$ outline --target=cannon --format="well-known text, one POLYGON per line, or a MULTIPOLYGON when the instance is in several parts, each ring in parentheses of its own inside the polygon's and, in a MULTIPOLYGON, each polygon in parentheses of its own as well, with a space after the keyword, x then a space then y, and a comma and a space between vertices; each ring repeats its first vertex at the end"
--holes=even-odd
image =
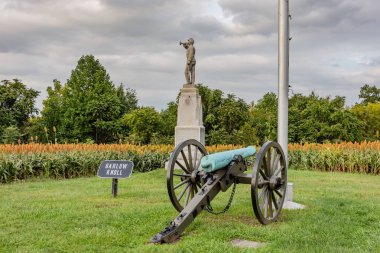
POLYGON ((170 243, 176 241, 188 225, 204 210, 216 214, 225 212, 230 207, 235 190, 236 184, 249 184, 251 188, 251 197, 253 210, 259 222, 265 225, 277 220, 284 203, 287 183, 287 163, 281 147, 277 142, 266 142, 256 155, 251 174, 247 174, 249 163, 248 159, 256 154, 255 148, 251 146, 245 148, 216 153, 209 155, 204 147, 200 142, 191 139, 183 142, 176 146, 169 159, 167 174, 167 188, 170 200, 174 207, 180 214, 163 230, 150 239, 152 243, 170 243), (230 198, 226 207, 221 212, 215 212, 211 206, 211 202, 218 193, 227 191, 233 185, 230 198))

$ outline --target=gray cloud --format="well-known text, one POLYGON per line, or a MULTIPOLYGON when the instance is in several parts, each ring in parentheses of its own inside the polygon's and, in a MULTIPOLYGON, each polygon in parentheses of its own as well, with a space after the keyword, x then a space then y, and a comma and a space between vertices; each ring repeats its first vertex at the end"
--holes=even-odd
MULTIPOLYGON (((29 86, 42 91, 39 101, 39 107, 46 94, 45 90, 55 77, 65 83, 81 55, 92 54, 105 66, 115 84, 123 83, 137 91, 141 105, 150 105, 161 108, 174 99, 184 81, 183 73, 185 60, 184 51, 178 44, 179 40, 194 37, 196 41, 197 81, 229 93, 234 93, 249 102, 259 98, 267 91, 277 92, 277 1, 213 0, 194 1, 182 0, 125 0, 71 0, 67 1, 49 0, 30 1, 24 0, 0 0, 0 63, 0 79, 20 78, 29 86)), ((374 0, 357 1, 349 0, 294 1, 290 0, 290 10, 292 15, 291 28, 291 52, 290 81, 294 92, 308 93, 314 91, 321 95, 342 95, 347 97, 348 105, 356 102, 360 87, 365 83, 378 85, 380 76, 380 35, 378 31, 380 24, 380 4, 374 0)))

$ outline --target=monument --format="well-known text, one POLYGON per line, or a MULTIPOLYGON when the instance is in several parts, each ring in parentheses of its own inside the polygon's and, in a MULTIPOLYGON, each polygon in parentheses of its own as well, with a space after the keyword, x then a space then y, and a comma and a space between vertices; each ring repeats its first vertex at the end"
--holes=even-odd
POLYGON ((203 125, 202 112, 202 108, 201 97, 195 84, 195 69, 196 61, 195 56, 194 39, 190 38, 185 42, 179 42, 186 50, 186 55, 185 76, 186 82, 180 91, 179 101, 178 106, 177 121, 177 125, 175 129, 175 143, 176 147, 179 143, 189 139, 194 139, 200 142, 204 145, 205 143, 205 129, 203 125))

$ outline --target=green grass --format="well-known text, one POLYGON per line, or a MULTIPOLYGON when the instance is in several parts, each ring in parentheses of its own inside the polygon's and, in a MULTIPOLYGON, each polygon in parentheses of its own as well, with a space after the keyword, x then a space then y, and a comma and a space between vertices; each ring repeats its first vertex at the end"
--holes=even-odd
MULTIPOLYGON (((248 185, 239 185, 231 208, 227 213, 217 216, 202 212, 186 230, 179 241, 173 244, 155 245, 149 243, 149 239, 164 228, 177 214, 169 201, 166 191, 165 170, 159 170, 148 173, 135 174, 129 179, 119 181, 119 195, 116 199, 111 196, 111 179, 83 178, 67 180, 37 180, 0 185, 0 252, 7 252, 235 252, 380 252, 380 176, 352 174, 300 171, 290 170, 289 180, 294 183, 294 200, 307 206, 306 210, 283 210, 279 221, 265 227, 258 223, 253 213, 248 185), (265 247, 258 249, 244 249, 233 247, 229 242, 237 238, 269 243, 265 247)), ((220 209, 227 202, 229 191, 214 199, 213 206, 220 209)))

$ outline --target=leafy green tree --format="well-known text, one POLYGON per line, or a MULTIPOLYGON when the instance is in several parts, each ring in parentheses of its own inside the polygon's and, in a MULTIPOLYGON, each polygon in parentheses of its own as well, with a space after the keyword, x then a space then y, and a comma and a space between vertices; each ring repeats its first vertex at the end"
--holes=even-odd
POLYGON ((364 100, 360 103, 364 105, 365 105, 369 103, 376 103, 380 102, 380 88, 378 88, 374 85, 375 86, 371 86, 367 84, 365 84, 360 90, 359 98, 363 99, 364 100))
POLYGON ((2 139, 3 143, 8 144, 13 144, 17 143, 20 138, 21 140, 21 134, 18 128, 14 126, 10 126, 5 128, 2 135, 2 139))
POLYGON ((249 116, 248 105, 241 98, 237 98, 234 94, 227 94, 227 97, 222 99, 222 104, 215 110, 216 112, 217 120, 220 126, 228 132, 230 133, 234 130, 238 130, 249 120, 249 116))
POLYGON ((276 140, 277 134, 277 98, 276 94, 271 92, 264 94, 263 98, 259 100, 256 105, 252 105, 250 111, 251 111, 252 123, 253 127, 257 130, 257 137, 260 143, 263 143, 268 140, 276 140))
MULTIPOLYGON (((33 141, 34 142, 38 142, 47 143, 45 129, 50 131, 53 132, 53 128, 46 128, 46 126, 44 120, 41 116, 33 116, 28 119, 27 127, 26 125, 25 130, 25 137, 22 142, 30 142, 32 137, 33 141)), ((57 136, 60 137, 62 136, 57 136)))
POLYGON ((236 134, 236 130, 231 133, 226 132, 226 130, 222 128, 218 128, 220 129, 213 129, 208 132, 208 134, 206 131, 206 143, 207 145, 211 145, 224 144, 222 145, 229 144, 236 144, 236 139, 234 138, 236 134))
POLYGON ((117 95, 120 100, 121 104, 121 115, 123 115, 130 112, 131 111, 137 109, 138 100, 137 98, 136 91, 133 89, 128 88, 124 89, 123 83, 122 85, 121 83, 117 89, 117 95))
POLYGON ((40 92, 33 89, 26 87, 21 81, 17 79, 13 79, 12 81, 6 80, 1 81, 0 88, 0 134, 5 127, 14 126, 22 130, 25 126, 29 117, 34 114, 39 112, 35 106, 35 101, 40 92))
POLYGON ((76 67, 72 72, 70 78, 67 83, 63 93, 64 101, 64 110, 62 124, 64 135, 70 140, 77 140, 82 141, 92 139, 99 143, 109 142, 117 139, 116 133, 120 131, 120 127, 118 119, 121 115, 121 102, 117 94, 117 91, 110 79, 109 75, 99 61, 95 59, 93 55, 87 55, 80 58, 76 67))
POLYGON ((47 90, 48 96, 43 102, 43 110, 41 111, 42 119, 44 126, 50 129, 55 128, 60 134, 62 123, 62 117, 64 113, 66 108, 64 103, 65 101, 63 96, 64 94, 64 88, 58 80, 54 79, 53 82, 53 87, 48 86, 47 90))
POLYGON ((235 135, 235 142, 236 144, 245 145, 260 145, 263 144, 259 142, 259 138, 257 136, 257 130, 248 122, 246 122, 239 130, 235 135))
POLYGON ((174 102, 171 102, 167 104, 167 108, 165 110, 161 111, 160 115, 162 119, 160 129, 160 134, 163 136, 172 136, 174 137, 175 128, 177 123, 177 118, 178 104, 174 102))
POLYGON ((333 100, 329 97, 323 98, 318 96, 314 93, 311 93, 308 97, 296 93, 289 101, 289 142, 315 142, 319 143, 327 141, 357 141, 361 140, 362 132, 362 124, 356 116, 344 107, 345 101, 345 97, 336 96, 333 100))
POLYGON ((198 84, 198 88, 202 101, 203 121, 205 128, 206 133, 210 132, 213 129, 218 129, 220 124, 217 119, 216 112, 218 107, 219 108, 222 104, 223 97, 223 93, 221 90, 217 89, 213 90, 201 84, 198 84))
POLYGON ((199 92, 202 98, 203 120, 206 133, 206 144, 240 144, 237 135, 241 127, 243 127, 247 122, 251 124, 249 109, 248 105, 241 99, 232 94, 227 94, 225 97, 221 90, 217 89, 213 90, 199 83, 198 88, 199 92))
POLYGON ((363 133, 364 137, 368 140, 379 140, 380 126, 380 103, 369 103, 365 105, 355 105, 351 110, 352 113, 363 122, 363 133))
POLYGON ((124 115, 122 119, 122 123, 130 129, 131 129, 131 133, 129 137, 129 141, 139 144, 148 144, 151 140, 152 136, 160 131, 161 119, 160 114, 152 107, 141 107, 143 108, 136 109, 127 114, 124 115))

